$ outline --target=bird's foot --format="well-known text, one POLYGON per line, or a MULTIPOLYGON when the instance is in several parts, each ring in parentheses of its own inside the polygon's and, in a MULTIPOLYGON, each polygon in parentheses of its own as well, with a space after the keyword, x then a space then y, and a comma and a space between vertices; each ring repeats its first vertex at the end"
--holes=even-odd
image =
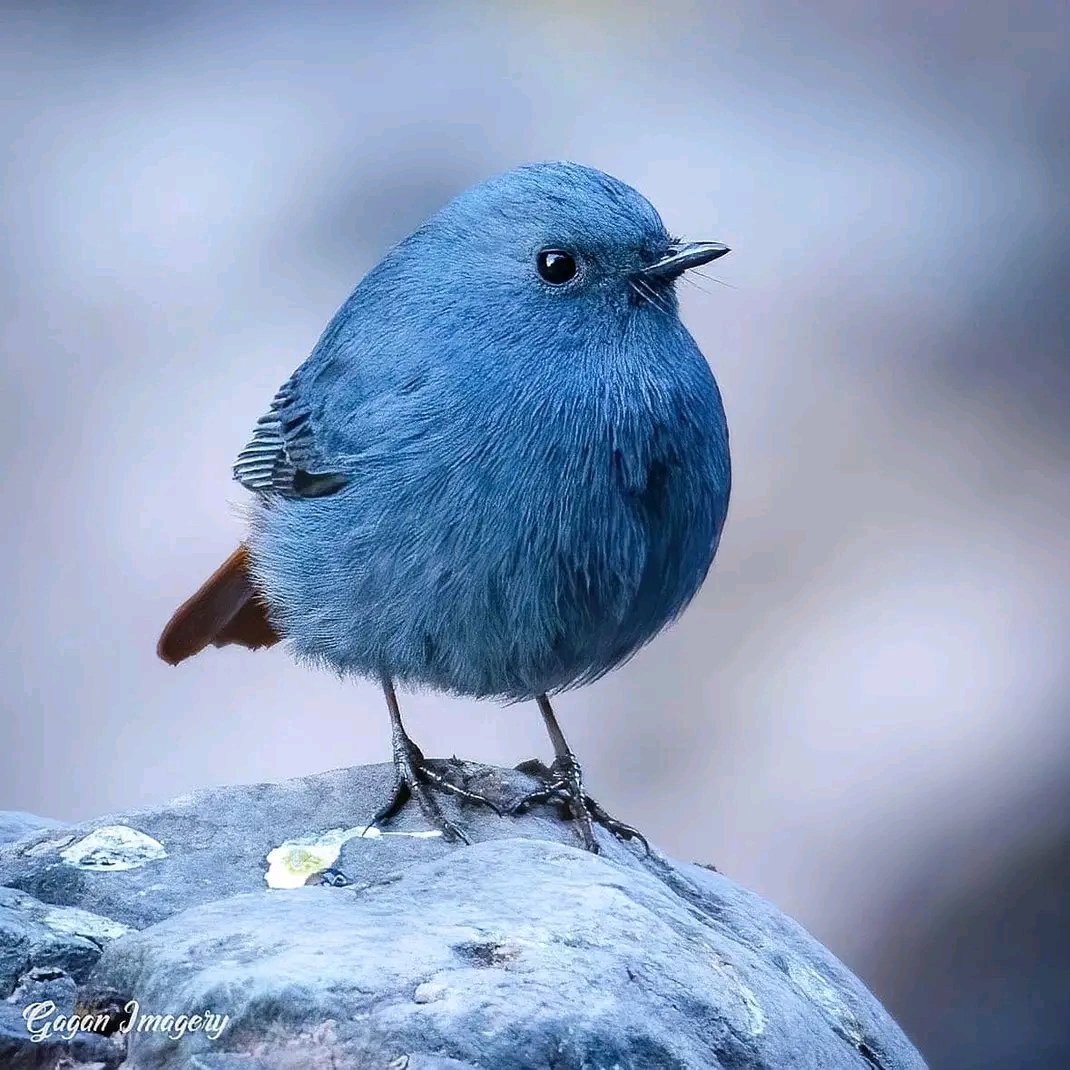
POLYGON ((580 764, 572 753, 555 759, 549 769, 538 759, 523 763, 516 768, 542 781, 544 786, 526 795, 509 809, 510 814, 518 814, 537 802, 556 801, 562 803, 567 815, 577 823, 586 849, 594 853, 600 853, 593 827, 595 821, 621 840, 637 839, 642 845, 645 853, 649 854, 649 845, 645 837, 633 827, 617 820, 584 791, 580 764))
POLYGON ((412 740, 405 736, 394 743, 394 759, 396 777, 391 798, 372 818, 369 827, 377 827, 395 817, 410 799, 414 800, 429 823, 448 840, 467 844, 471 842, 466 834, 445 816, 434 793, 440 791, 454 796, 464 801, 485 805, 501 817, 501 810, 490 800, 455 783, 435 769, 412 740))

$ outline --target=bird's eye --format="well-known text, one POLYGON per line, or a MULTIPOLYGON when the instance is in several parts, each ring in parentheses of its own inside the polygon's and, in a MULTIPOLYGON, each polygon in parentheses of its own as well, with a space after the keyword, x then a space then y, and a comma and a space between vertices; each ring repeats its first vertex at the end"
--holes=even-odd
POLYGON ((537 259, 537 268, 540 275, 544 280, 554 285, 561 285, 571 280, 577 273, 577 265, 573 256, 566 251, 550 249, 539 253, 537 259))

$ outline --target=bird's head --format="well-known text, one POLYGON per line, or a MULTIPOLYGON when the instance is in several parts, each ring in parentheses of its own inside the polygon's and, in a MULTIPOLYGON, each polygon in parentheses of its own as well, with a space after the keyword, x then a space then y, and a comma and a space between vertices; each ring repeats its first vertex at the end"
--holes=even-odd
POLYGON ((655 208, 632 187, 595 169, 571 163, 545 163, 521 167, 501 174, 457 196, 400 248, 420 261, 419 272, 432 271, 425 286, 448 313, 518 318, 549 330, 590 332, 609 312, 620 319, 635 316, 676 316, 674 283, 684 272, 726 255, 728 248, 717 242, 684 242, 670 236, 655 208))

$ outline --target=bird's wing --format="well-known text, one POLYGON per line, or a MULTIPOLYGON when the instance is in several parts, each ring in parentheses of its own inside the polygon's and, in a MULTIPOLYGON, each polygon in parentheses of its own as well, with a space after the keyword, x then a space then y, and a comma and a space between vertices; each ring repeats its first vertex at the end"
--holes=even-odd
POLYGON ((234 478, 247 488, 261 494, 297 498, 322 497, 336 492, 346 485, 350 477, 335 469, 316 440, 313 410, 302 397, 300 369, 277 392, 267 413, 259 419, 251 439, 234 463, 234 478))

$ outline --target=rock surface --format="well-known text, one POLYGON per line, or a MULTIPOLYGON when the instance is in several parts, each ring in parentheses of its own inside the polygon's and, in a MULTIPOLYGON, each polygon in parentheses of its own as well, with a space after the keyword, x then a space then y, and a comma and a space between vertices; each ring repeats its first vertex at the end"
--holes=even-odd
POLYGON ((42 829, 59 827, 60 823, 51 819, 19 811, 0 811, 0 845, 22 839, 42 829))
POLYGON ((123 934, 127 927, 113 920, 76 908, 50 905, 10 888, 0 886, 0 999, 9 996, 23 976, 35 965, 60 969, 79 982, 84 981, 99 957, 105 943, 123 934))
MULTIPOLYGON (((155 808, 61 829, 44 828, 0 849, 0 933, 0 1066, 113 1066, 125 1054, 124 1070, 285 1070, 319 1066, 366 1070, 714 1070, 718 1068, 898 1070, 925 1064, 878 1002, 832 955, 769 904, 721 875, 599 833, 602 855, 588 854, 555 807, 543 804, 515 818, 445 799, 446 814, 470 833, 473 846, 453 845, 428 832, 418 811, 407 807, 385 835, 359 835, 392 781, 389 766, 339 770, 283 783, 210 789, 155 808), (85 1032, 32 1044, 22 1011, 50 998, 59 1012, 98 1011, 114 1035, 85 1032), (164 1023, 148 1015, 186 1016, 164 1023)), ((442 762, 453 778, 506 807, 535 785, 526 773, 442 762)))
POLYGON ((22 892, 0 886, 0 1067, 11 1068, 61 1065, 64 1057, 69 1065, 116 1067, 124 1058, 125 1046, 94 1033, 49 1036, 32 1043, 23 1009, 36 1004, 51 1003, 64 1016, 74 1013, 79 985, 85 983, 105 944, 123 934, 127 928, 112 920, 76 908, 48 905, 22 892))

